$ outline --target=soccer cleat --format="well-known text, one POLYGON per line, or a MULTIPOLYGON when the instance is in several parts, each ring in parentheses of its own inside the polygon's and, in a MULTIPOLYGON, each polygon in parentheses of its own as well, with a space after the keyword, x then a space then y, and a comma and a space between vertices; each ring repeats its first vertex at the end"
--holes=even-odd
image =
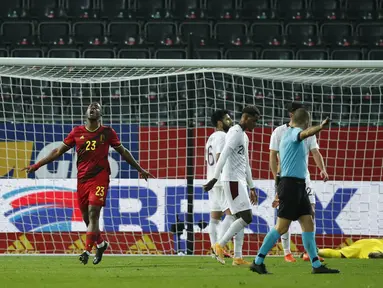
MULTIPOLYGON (((303 253, 301 256, 301 257, 303 260, 304 261, 310 261, 310 257, 309 257, 308 253, 303 253)), ((325 259, 321 257, 319 255, 317 256, 319 261, 322 262, 324 262, 325 259)))
POLYGON ((233 258, 233 257, 230 253, 225 250, 223 250, 224 256, 224 258, 233 258))
POLYGON ((80 262, 85 265, 87 264, 89 259, 90 253, 88 251, 84 251, 79 257, 80 262))
POLYGON ((216 243, 214 246, 214 252, 216 256, 216 259, 219 263, 224 264, 225 264, 224 255, 224 251, 223 247, 220 246, 219 243, 216 243))
POLYGON ((96 265, 101 262, 103 254, 108 247, 109 247, 109 243, 105 241, 104 242, 104 246, 103 246, 99 248, 97 247, 95 256, 93 260, 93 264, 96 265))
POLYGON ((316 268, 313 267, 312 272, 312 274, 336 274, 340 273, 340 271, 336 269, 332 269, 325 266, 327 265, 321 265, 320 267, 316 268))
POLYGON ((264 263, 260 264, 261 265, 255 264, 255 262, 253 261, 250 266, 250 270, 253 272, 255 272, 259 274, 272 274, 268 272, 264 263))
POLYGON ((251 264, 252 263, 245 260, 242 258, 233 258, 233 260, 232 265, 235 266, 250 266, 251 264))
POLYGON ((214 248, 212 245, 211 247, 211 256, 214 260, 216 257, 214 250, 214 248))
POLYGON ((292 263, 296 262, 296 260, 291 253, 286 255, 285 254, 284 258, 286 262, 288 262, 292 263))

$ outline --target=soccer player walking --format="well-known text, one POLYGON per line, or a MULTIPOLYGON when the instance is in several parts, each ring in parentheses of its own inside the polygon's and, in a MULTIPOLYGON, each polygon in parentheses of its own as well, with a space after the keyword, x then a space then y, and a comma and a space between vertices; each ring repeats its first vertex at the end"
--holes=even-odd
POLYGON ((236 219, 230 226, 221 239, 218 239, 217 243, 213 246, 217 259, 220 263, 225 264, 224 255, 224 248, 230 239, 252 222, 252 209, 251 204, 255 205, 257 202, 257 197, 252 178, 251 169, 249 165, 248 147, 249 141, 245 131, 252 131, 255 127, 260 115, 258 108, 254 106, 250 106, 243 109, 240 123, 231 127, 226 135, 225 144, 215 168, 213 179, 203 186, 205 191, 210 191, 218 181, 220 177, 228 206, 232 215, 235 215, 236 219), (249 195, 246 184, 250 187, 250 194, 249 195))
POLYGON ((277 222, 274 228, 271 229, 264 239, 263 243, 256 258, 250 267, 251 271, 261 274, 268 274, 264 261, 267 254, 275 244, 282 234, 287 232, 292 221, 298 220, 302 229, 302 241, 305 249, 309 255, 312 265, 312 273, 339 273, 340 271, 335 269, 331 269, 321 264, 318 258, 315 240, 314 225, 312 215, 312 208, 306 191, 307 157, 306 147, 303 140, 320 132, 329 122, 328 117, 318 126, 308 128, 310 120, 310 114, 304 109, 301 108, 296 110, 292 118, 292 125, 285 133, 282 138, 279 149, 281 170, 281 179, 278 188, 278 193, 279 205, 277 222))
POLYGON ((115 131, 110 127, 101 125, 101 106, 97 101, 88 106, 86 113, 87 121, 86 125, 76 126, 72 130, 64 140, 61 146, 51 151, 48 156, 42 159, 37 163, 23 169, 30 173, 34 172, 43 166, 57 159, 66 152, 75 146, 78 157, 77 162, 77 188, 78 202, 82 215, 84 221, 87 227, 85 251, 79 256, 80 263, 87 264, 92 248, 96 244, 96 254, 93 260, 93 264, 97 264, 101 262, 103 254, 108 247, 109 243, 103 240, 99 227, 99 219, 101 210, 105 203, 107 195, 109 183, 110 167, 108 159, 109 146, 113 147, 122 157, 125 161, 136 169, 141 175, 146 180, 153 175, 141 168, 129 151, 122 145, 115 131))
MULTIPOLYGON (((214 257, 216 256, 214 253, 214 246, 227 230, 231 224, 235 221, 235 217, 231 213, 226 200, 221 181, 219 179, 215 185, 209 192, 210 219, 209 224, 209 233, 211 244, 211 249, 214 257), (224 213, 227 214, 221 224, 221 219, 224 213)), ((233 123, 227 110, 217 110, 212 114, 211 121, 215 128, 215 130, 208 138, 205 148, 205 158, 207 165, 207 175, 208 179, 214 178, 216 165, 224 146, 226 134, 232 125, 233 123)), ((244 239, 244 228, 234 236, 234 256, 232 264, 234 266, 247 266, 251 264, 242 258, 242 250, 244 239)), ((226 251, 225 256, 229 254, 226 251)))

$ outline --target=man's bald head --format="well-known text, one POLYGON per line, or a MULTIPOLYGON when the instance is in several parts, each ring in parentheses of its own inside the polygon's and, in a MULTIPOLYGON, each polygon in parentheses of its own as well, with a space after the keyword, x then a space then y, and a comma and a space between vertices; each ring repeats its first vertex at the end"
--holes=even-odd
POLYGON ((307 129, 309 125, 310 119, 310 114, 307 110, 303 108, 298 108, 294 113, 292 117, 292 120, 293 126, 302 128, 303 129, 307 129))

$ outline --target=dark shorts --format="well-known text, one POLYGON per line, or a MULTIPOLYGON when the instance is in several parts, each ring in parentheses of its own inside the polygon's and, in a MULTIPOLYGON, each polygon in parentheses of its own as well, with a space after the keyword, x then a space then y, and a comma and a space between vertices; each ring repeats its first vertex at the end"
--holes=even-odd
POLYGON ((294 221, 298 220, 301 216, 306 215, 312 215, 312 209, 306 188, 305 180, 297 178, 289 177, 282 177, 279 184, 277 189, 278 193, 279 202, 278 217, 283 218, 294 221))

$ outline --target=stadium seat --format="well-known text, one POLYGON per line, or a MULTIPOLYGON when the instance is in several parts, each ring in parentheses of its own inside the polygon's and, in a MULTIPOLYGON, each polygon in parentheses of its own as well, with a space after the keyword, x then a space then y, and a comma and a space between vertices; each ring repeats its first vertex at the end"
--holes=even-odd
POLYGON ((65 14, 63 7, 59 7, 59 0, 27 0, 28 4, 29 15, 33 17, 38 19, 49 18, 51 19, 64 16, 65 14))
POLYGON ((83 58, 115 58, 115 52, 113 49, 107 48, 99 47, 97 48, 89 48, 84 50, 83 53, 83 58), (98 49, 99 48, 101 49, 98 49))
POLYGON ((169 48, 160 48, 156 50, 154 54, 154 58, 159 59, 187 59, 186 50, 182 48, 167 47, 169 48))
POLYGON ((341 9, 341 0, 309 0, 311 1, 310 5, 312 13, 314 18, 318 20, 337 20, 342 19, 344 18, 344 14, 342 10, 341 9))
POLYGON ((246 23, 242 22, 217 22, 214 28, 214 33, 215 37, 220 44, 227 44, 229 43, 237 37, 246 36, 248 28, 246 23))
POLYGON ((369 23, 363 23, 359 24, 356 28, 358 37, 361 43, 366 44, 370 44, 374 42, 374 41, 378 41, 383 40, 383 23, 379 22, 373 22, 369 23))
POLYGON ((177 33, 177 27, 175 23, 173 22, 149 22, 145 24, 144 28, 145 32, 146 40, 149 43, 155 43, 160 41, 164 39, 165 37, 178 34, 177 33))
POLYGON ((11 57, 24 57, 39 58, 44 57, 44 52, 42 49, 38 48, 16 48, 11 51, 11 57))
POLYGON ((13 18, 17 18, 25 16, 25 10, 22 8, 23 4, 23 0, 14 0, 10 1, 2 1, 1 3, 0 16, 1 19, 13 18))
POLYGON ((181 1, 177 0, 170 0, 170 7, 172 16, 177 19, 187 19, 194 20, 198 19, 205 18, 205 11, 200 5, 201 1, 199 0, 185 0, 181 1))
POLYGON ((100 1, 101 9, 101 17, 106 18, 110 20, 116 18, 125 18, 127 15, 127 5, 126 0, 102 0, 100 1))
POLYGON ((328 60, 329 58, 329 54, 327 50, 321 49, 301 49, 297 51, 296 59, 303 60, 328 60))
POLYGON ((283 35, 283 29, 282 25, 278 22, 259 22, 261 23, 256 23, 252 24, 251 29, 252 38, 254 43, 260 45, 270 45, 268 44, 274 40, 272 39, 278 38, 283 35))
POLYGON ((207 0, 205 1, 206 5, 206 9, 209 17, 211 17, 214 19, 222 19, 229 20, 235 18, 236 18, 235 11, 236 5, 235 0, 207 0))
POLYGON ((306 42, 313 41, 317 42, 318 28, 317 24, 314 22, 300 22, 296 23, 290 23, 286 25, 286 32, 288 39, 289 44, 300 45, 304 44, 306 42))
POLYGON ((273 19, 275 18, 275 14, 272 8, 272 0, 242 0, 241 3, 240 10, 240 14, 241 18, 245 20, 249 20, 253 21, 254 19, 261 20, 273 19))
POLYGON ((383 60, 383 49, 373 49, 368 52, 368 60, 383 60))
POLYGON ((98 14, 96 10, 94 9, 95 7, 93 6, 94 2, 93 0, 62 0, 64 1, 64 5, 62 5, 66 8, 66 12, 69 17, 80 18, 86 19, 97 18, 98 14))
POLYGON ((80 54, 81 55, 79 50, 75 48, 65 48, 62 47, 58 48, 53 48, 49 50, 48 51, 47 57, 52 58, 80 58, 80 54))
POLYGON ((345 39, 348 39, 353 36, 353 27, 351 23, 347 22, 332 22, 328 23, 324 23, 320 28, 320 33, 322 38, 326 45, 337 46, 342 46, 341 44, 343 43, 345 39))
POLYGON ((236 48, 231 48, 226 50, 225 55, 225 59, 257 59, 258 57, 258 55, 257 50, 256 50, 252 47, 238 47, 236 48))
POLYGON ((71 36, 71 28, 68 22, 41 22, 38 27, 38 33, 40 42, 43 44, 51 43, 58 40, 59 38, 63 38, 66 39, 70 34, 71 36))
MULTIPOLYGON (((141 18, 147 19, 151 18, 154 19, 158 19, 167 18, 170 16, 168 13, 166 5, 167 0, 136 0, 138 1, 134 1, 134 12, 135 10, 137 16, 141 18)), ((133 7, 129 7, 130 10, 133 7)))
POLYGON ((187 22, 182 22, 179 27, 180 33, 181 37, 182 35, 182 39, 186 44, 189 35, 192 33, 193 37, 197 37, 201 38, 208 39, 211 37, 212 27, 210 23, 211 22, 201 22, 189 21, 187 22))
POLYGON ((150 52, 148 49, 142 48, 135 48, 133 49, 123 49, 119 50, 118 54, 118 58, 131 59, 136 59, 134 58, 143 59, 147 59, 151 58, 150 56, 150 52))
POLYGON ((363 53, 360 49, 335 49, 337 50, 333 50, 331 54, 331 59, 336 60, 364 60, 363 53))
POLYGON ((193 53, 194 59, 222 59, 222 52, 220 49, 208 48, 198 48, 194 49, 194 55, 193 53))
POLYGON ((29 37, 34 35, 34 26, 32 22, 20 21, 6 21, 1 24, 1 28, 2 42, 5 43, 16 43, 22 39, 25 38, 29 38, 29 37))
POLYGON ((288 20, 290 19, 297 20, 303 20, 309 18, 309 14, 308 13, 306 0, 276 0, 276 4, 277 12, 278 17, 288 20))
POLYGON ((136 37, 141 34, 141 27, 139 23, 137 22, 131 22, 115 21, 109 23, 107 29, 107 34, 109 35, 109 39, 111 43, 115 43, 120 44, 125 42, 130 37, 136 37))
POLYGON ((0 47, 0 57, 9 57, 9 53, 8 49, 4 48, 5 47, 0 47))
POLYGON ((99 21, 84 21, 80 22, 75 22, 72 29, 75 39, 76 42, 81 43, 85 43, 96 37, 98 37, 103 38, 105 30, 105 28, 103 22, 99 21))
POLYGON ((264 59, 272 59, 289 60, 293 60, 294 58, 294 51, 291 49, 275 48, 273 49, 264 49, 261 54, 261 58, 264 59))
POLYGON ((375 13, 377 8, 376 5, 376 0, 345 0, 344 6, 346 11, 346 15, 348 19, 355 20, 363 19, 364 20, 372 20, 376 17, 375 13))

